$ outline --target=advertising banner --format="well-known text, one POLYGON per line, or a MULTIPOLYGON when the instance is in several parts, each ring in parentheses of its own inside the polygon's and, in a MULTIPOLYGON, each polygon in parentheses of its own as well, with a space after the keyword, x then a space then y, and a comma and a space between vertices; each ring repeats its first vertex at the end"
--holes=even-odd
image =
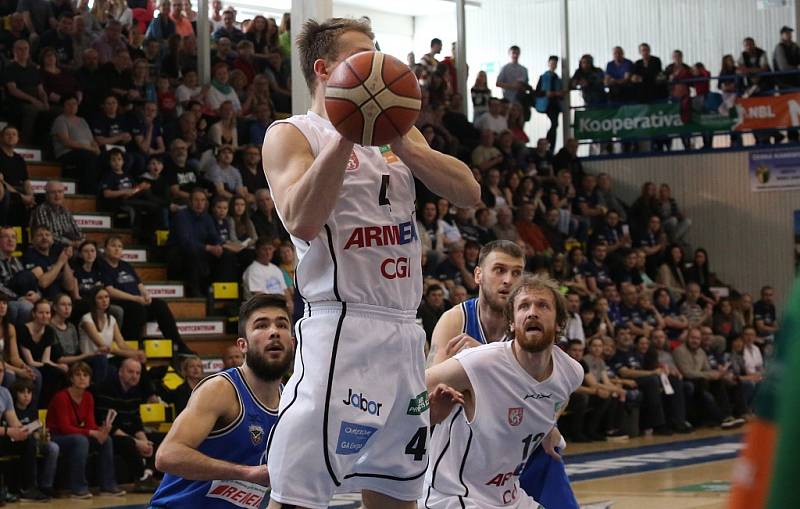
POLYGON ((800 126, 800 93, 792 93, 778 96, 773 96, 742 98, 737 99, 736 105, 739 121, 736 126, 735 130, 750 130, 784 128, 792 126, 800 126))
POLYGON ((575 111, 574 129, 576 138, 581 139, 603 140, 615 138, 642 138, 723 130, 730 130, 735 123, 731 117, 715 113, 699 114, 692 114, 688 121, 682 120, 679 103, 660 103, 658 104, 638 104, 626 105, 615 108, 605 108, 581 110, 575 111))
POLYGON ((752 191, 758 192, 763 191, 788 191, 800 189, 800 148, 788 148, 786 149, 771 149, 751 151, 749 155, 749 172, 752 191))

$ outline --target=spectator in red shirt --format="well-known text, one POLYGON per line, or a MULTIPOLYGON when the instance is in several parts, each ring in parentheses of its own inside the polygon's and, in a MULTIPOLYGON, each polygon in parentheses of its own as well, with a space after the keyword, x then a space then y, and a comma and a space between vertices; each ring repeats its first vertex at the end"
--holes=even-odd
POLYGON ((100 427, 96 422, 94 415, 94 398, 87 390, 91 382, 92 370, 85 362, 77 362, 71 366, 68 373, 71 386, 56 393, 50 403, 47 415, 47 425, 64 458, 68 461, 69 483, 72 498, 83 499, 93 498, 86 479, 86 465, 90 448, 97 451, 96 469, 102 496, 122 496, 126 492, 119 488, 115 479, 113 447, 109 436, 112 424, 108 418, 100 427))
POLYGON ((531 203, 525 203, 520 207, 519 216, 515 225, 520 238, 525 244, 526 257, 541 255, 548 256, 553 253, 546 236, 540 227, 533 222, 535 211, 535 206, 531 203))

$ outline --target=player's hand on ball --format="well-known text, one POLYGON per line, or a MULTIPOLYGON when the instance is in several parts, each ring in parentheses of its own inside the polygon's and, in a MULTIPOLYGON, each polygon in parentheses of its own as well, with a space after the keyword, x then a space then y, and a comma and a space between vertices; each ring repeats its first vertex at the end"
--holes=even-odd
POLYGON ((559 461, 562 459, 560 455, 556 450, 556 447, 562 447, 563 438, 557 427, 553 427, 549 433, 547 434, 542 442, 542 446, 545 452, 553 458, 559 461))
POLYGON ((444 384, 438 384, 435 388, 429 395, 429 403, 431 424, 436 424, 444 420, 450 413, 453 407, 457 404, 464 404, 463 394, 444 384))
POLYGON ((446 349, 447 358, 451 357, 464 349, 473 348, 481 345, 481 343, 467 334, 459 334, 451 339, 448 343, 446 349))
POLYGON ((268 468, 266 464, 247 467, 242 480, 260 485, 266 487, 270 486, 270 482, 268 468))

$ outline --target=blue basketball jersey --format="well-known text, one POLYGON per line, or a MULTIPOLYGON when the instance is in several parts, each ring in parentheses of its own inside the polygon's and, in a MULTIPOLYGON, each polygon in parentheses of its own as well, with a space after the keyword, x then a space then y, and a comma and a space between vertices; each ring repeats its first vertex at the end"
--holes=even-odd
MULTIPOLYGON (((198 450, 209 457, 243 465, 254 465, 266 464, 266 443, 271 430, 277 419, 277 412, 269 409, 259 402, 243 377, 240 368, 232 368, 212 376, 223 376, 234 386, 240 406, 239 416, 231 423, 224 428, 214 431, 199 445, 198 450)), ((206 509, 255 508, 266 506, 262 502, 266 495, 266 488, 255 484, 242 481, 191 481, 167 473, 151 501, 151 508, 190 509, 201 507, 206 509)))
POLYGON ((461 302, 461 307, 464 318, 462 333, 465 333, 483 344, 487 343, 478 315, 478 297, 461 302))

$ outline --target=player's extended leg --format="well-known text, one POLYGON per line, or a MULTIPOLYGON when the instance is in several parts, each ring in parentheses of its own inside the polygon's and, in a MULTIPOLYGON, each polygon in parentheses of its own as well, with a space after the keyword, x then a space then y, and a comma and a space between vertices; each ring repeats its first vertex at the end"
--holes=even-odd
POLYGON ((363 490, 362 493, 362 504, 361 509, 417 509, 417 501, 402 501, 373 491, 363 490))

